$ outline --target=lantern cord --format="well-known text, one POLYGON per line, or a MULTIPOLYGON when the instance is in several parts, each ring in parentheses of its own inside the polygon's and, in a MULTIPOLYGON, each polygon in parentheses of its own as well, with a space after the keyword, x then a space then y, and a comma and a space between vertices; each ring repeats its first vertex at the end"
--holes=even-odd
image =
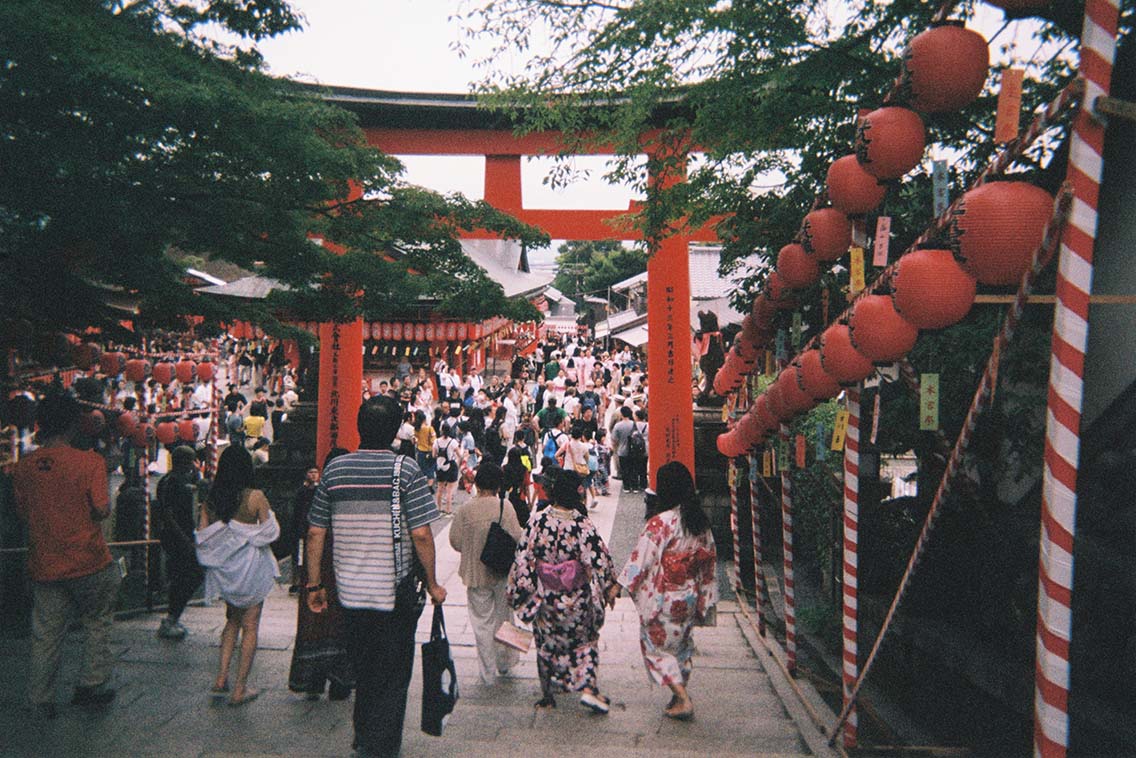
POLYGON ((916 568, 924 553, 929 536, 948 496, 980 416, 990 406, 999 363, 1015 333, 1035 281, 1055 253, 1072 204, 1073 197, 1071 184, 1067 182, 1058 195, 1053 214, 1047 226, 1042 242, 1034 252, 1030 267, 1023 274, 1015 300, 1005 317, 1001 328, 994 341, 992 352, 957 439, 898 588, 871 649, 836 723, 832 728, 832 744, 855 704, 864 680, 870 671, 885 637, 891 627, 898 607, 909 587, 916 568))
MULTIPOLYGON (((176 419, 192 417, 203 417, 219 411, 220 405, 190 410, 178 411, 170 411, 153 414, 136 414, 140 420, 147 420, 176 419)), ((119 414, 126 412, 123 408, 115 406, 81 399, 75 401, 80 405, 95 410, 101 410, 119 414)))
MULTIPOLYGON (((1012 141, 993 159, 969 187, 968 191, 984 184, 992 178, 1003 173, 1052 125, 1075 107, 1081 104, 1085 90, 1085 80, 1079 77, 1068 84, 1035 118, 1027 130, 1012 141)), ((882 270, 874 282, 861 291, 831 323, 835 323, 849 316, 859 300, 876 293, 890 282, 898 265, 898 260, 931 240, 948 226, 962 202, 964 192, 912 243, 896 261, 882 270)), ((823 329, 802 345, 798 352, 798 356, 817 346, 823 329)))

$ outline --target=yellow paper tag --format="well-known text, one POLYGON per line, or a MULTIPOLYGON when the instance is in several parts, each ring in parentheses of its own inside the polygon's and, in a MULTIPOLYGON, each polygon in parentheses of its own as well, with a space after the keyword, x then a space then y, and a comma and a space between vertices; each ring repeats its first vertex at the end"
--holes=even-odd
POLYGON ((835 420, 831 449, 835 451, 843 450, 846 436, 849 415, 847 410, 838 410, 835 420))
POLYGON ((773 477, 773 461, 772 452, 767 448, 763 453, 762 459, 763 475, 765 477, 773 477))
POLYGON ((860 247, 852 247, 850 250, 850 291, 854 294, 862 291, 865 287, 864 253, 864 249, 860 247))

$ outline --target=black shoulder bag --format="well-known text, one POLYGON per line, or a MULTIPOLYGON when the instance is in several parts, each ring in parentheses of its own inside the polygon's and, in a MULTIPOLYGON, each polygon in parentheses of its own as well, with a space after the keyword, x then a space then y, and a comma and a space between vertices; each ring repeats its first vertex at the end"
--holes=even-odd
POLYGON ((499 505, 500 509, 498 521, 490 524, 485 544, 480 555, 480 560, 492 571, 498 575, 506 575, 513 564, 517 545, 516 540, 502 527, 504 496, 502 493, 499 497, 499 505))
MULTIPOLYGON (((426 603, 426 586, 424 569, 412 545, 412 556, 410 570, 396 585, 395 604, 395 611, 411 611, 416 619, 421 613, 426 603)), ((401 515, 401 468, 404 457, 400 455, 395 459, 391 499, 392 539, 396 548, 396 571, 404 564, 403 555, 403 527, 401 515)))

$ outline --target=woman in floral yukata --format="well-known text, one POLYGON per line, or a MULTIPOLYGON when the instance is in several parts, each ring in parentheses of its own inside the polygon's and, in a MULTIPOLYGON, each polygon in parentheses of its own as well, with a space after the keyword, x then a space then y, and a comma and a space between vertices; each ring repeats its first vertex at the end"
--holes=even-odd
POLYGON ((700 507, 690 472, 681 462, 673 461, 661 467, 657 474, 658 512, 648 520, 616 586, 609 593, 609 602, 614 602, 623 586, 634 600, 641 624, 640 644, 646 667, 652 680, 671 689, 673 696, 663 713, 670 718, 685 720, 693 718, 693 704, 687 690, 694 650, 692 632, 693 626, 713 624, 718 596, 716 573, 716 549, 708 518, 700 507))
POLYGON ((614 584, 613 565, 607 548, 584 508, 584 479, 572 471, 558 471, 552 488, 553 504, 533 515, 522 539, 508 579, 508 598, 523 622, 532 624, 537 650, 538 669, 543 697, 536 705, 543 709, 556 707, 555 692, 560 690, 581 691, 580 703, 596 713, 607 714, 611 701, 599 692, 597 682, 599 632, 605 617, 604 599, 614 584))

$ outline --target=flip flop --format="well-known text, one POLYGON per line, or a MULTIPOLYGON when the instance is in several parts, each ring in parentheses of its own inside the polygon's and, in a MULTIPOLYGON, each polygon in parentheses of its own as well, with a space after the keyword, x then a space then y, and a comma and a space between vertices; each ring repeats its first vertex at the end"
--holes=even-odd
POLYGON ((230 707, 238 707, 251 702, 259 697, 260 691, 246 691, 246 695, 238 700, 230 699, 228 703, 230 707))

